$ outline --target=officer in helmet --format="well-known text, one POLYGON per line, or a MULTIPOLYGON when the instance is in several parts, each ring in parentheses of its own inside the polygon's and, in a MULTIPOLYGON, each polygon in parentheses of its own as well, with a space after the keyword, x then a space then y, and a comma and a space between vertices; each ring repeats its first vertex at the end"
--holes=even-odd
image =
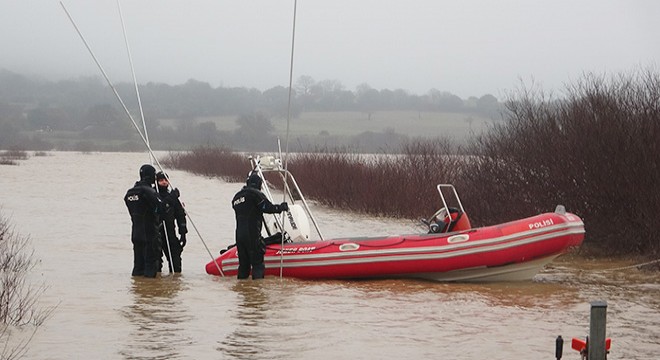
POLYGON ((162 202, 158 194, 154 188, 156 171, 154 167, 148 164, 144 164, 139 170, 140 180, 136 182, 134 186, 126 192, 124 200, 131 218, 132 224, 131 240, 133 244, 134 262, 132 276, 143 276, 151 278, 155 278, 161 264, 159 264, 161 249, 161 245, 159 233, 160 214, 162 214, 162 202))
POLYGON ((287 202, 276 205, 272 204, 261 191, 262 179, 258 174, 252 173, 248 178, 246 184, 234 197, 232 201, 232 206, 235 212, 236 220, 236 244, 239 258, 238 279, 247 279, 252 272, 252 279, 262 279, 265 274, 264 258, 265 248, 261 235, 263 218, 263 213, 279 213, 289 210, 287 202))
POLYGON ((164 214, 160 230, 162 253, 164 253, 169 265, 169 272, 180 273, 182 268, 181 257, 183 249, 187 242, 186 237, 187 229, 186 218, 186 214, 182 204, 179 199, 180 194, 178 189, 170 190, 170 185, 169 180, 166 174, 161 171, 156 174, 156 179, 158 188, 158 192, 163 202, 164 208, 164 214), (178 229, 179 238, 178 239, 175 229, 175 222, 178 229))

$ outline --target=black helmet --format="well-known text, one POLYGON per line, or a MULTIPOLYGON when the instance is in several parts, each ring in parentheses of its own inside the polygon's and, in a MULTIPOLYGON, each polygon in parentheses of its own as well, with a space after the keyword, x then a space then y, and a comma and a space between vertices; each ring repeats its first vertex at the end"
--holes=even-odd
POLYGON ((155 169, 152 165, 148 164, 144 164, 146 165, 142 165, 139 171, 140 177, 141 180, 151 182, 151 183, 155 182, 155 177, 156 171, 155 169))
POLYGON ((248 177, 248 178, 246 183, 248 187, 255 188, 261 190, 263 180, 262 179, 258 174, 254 173, 248 177))
POLYGON ((156 176, 156 180, 167 179, 168 179, 167 175, 162 171, 158 171, 160 172, 156 173, 155 178, 156 176))

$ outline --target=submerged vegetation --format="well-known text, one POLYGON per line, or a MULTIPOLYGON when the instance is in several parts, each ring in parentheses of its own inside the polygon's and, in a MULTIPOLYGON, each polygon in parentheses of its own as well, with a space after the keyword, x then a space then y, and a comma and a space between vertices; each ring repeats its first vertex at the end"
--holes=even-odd
POLYGON ((184 169, 195 174, 211 177, 219 177, 227 181, 240 181, 244 180, 249 169, 249 166, 246 157, 227 148, 216 147, 210 148, 200 147, 189 153, 185 152, 174 153, 170 153, 164 162, 168 167, 184 169))
MULTIPOLYGON (((660 253, 660 190, 660 78, 656 72, 646 71, 610 78, 587 75, 575 85, 568 87, 565 98, 555 99, 538 90, 522 89, 507 100, 502 122, 467 145, 455 145, 448 139, 410 141, 402 146, 397 155, 363 155, 345 151, 316 150, 290 156, 287 160, 307 198, 338 208, 379 215, 417 219, 428 215, 440 205, 435 186, 439 183, 451 183, 456 186, 474 226, 488 225, 551 211, 559 204, 583 218, 587 232, 585 247, 590 252, 605 255, 624 255, 658 257, 660 253)), ((170 165, 204 174, 220 176, 228 180, 243 181, 250 168, 245 156, 238 155, 226 149, 198 148, 191 152, 171 155, 170 165)))
POLYGON ((35 260, 28 250, 29 239, 14 233, 11 229, 6 219, 0 215, 0 359, 19 359, 27 352, 29 342, 36 331, 50 315, 52 309, 44 309, 39 307, 37 302, 44 288, 43 286, 31 286, 27 279, 28 274, 35 264, 35 260))
POLYGON ((0 165, 19 165, 18 160, 24 160, 28 159, 29 155, 26 151, 18 150, 9 150, 5 151, 0 151, 0 165))

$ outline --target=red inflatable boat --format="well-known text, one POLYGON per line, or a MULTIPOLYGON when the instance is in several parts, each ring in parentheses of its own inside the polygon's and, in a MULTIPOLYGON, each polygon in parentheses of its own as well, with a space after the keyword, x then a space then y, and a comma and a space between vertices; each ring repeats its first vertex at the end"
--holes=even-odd
MULTIPOLYGON (((473 229, 453 186, 446 184, 437 185, 444 206, 426 222, 430 233, 388 236, 324 239, 317 241, 307 241, 308 222, 303 210, 309 210, 303 199, 292 205, 284 225, 285 238, 295 241, 267 245, 265 256, 266 275, 311 279, 417 278, 439 281, 512 281, 529 280, 547 264, 557 257, 582 243, 585 231, 583 222, 578 216, 566 212, 561 204, 552 212, 501 224, 473 229), (449 207, 442 190, 448 188, 452 190, 458 207, 449 207)), ((236 248, 232 247, 223 252, 220 256, 205 266, 208 274, 236 277, 238 265, 236 248)), ((262 175, 264 171, 284 171, 268 157, 268 166, 264 166, 263 159, 252 159, 253 165, 262 175)))

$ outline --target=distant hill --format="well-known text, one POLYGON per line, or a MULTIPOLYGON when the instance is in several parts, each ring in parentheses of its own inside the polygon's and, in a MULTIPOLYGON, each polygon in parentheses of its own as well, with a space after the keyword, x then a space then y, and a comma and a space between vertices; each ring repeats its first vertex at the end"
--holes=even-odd
MULTIPOLYGON (((238 148, 248 146, 272 144, 274 137, 282 137, 286 130, 286 117, 290 114, 291 135, 302 145, 373 147, 380 143, 396 144, 408 137, 427 137, 446 136, 461 140, 473 131, 478 132, 499 118, 501 104, 491 95, 462 99, 448 92, 433 91, 421 96, 408 93, 402 90, 376 90, 363 83, 355 92, 344 90, 341 84, 314 81, 304 76, 304 86, 297 84, 291 106, 288 110, 288 89, 281 86, 263 91, 245 88, 213 88, 207 83, 194 80, 175 86, 153 83, 139 86, 148 132, 156 147, 179 149, 208 144, 220 144, 238 148)), ((39 150, 84 148, 105 150, 122 149, 140 149, 143 145, 133 126, 111 90, 99 77, 53 82, 0 70, 0 148, 25 147, 39 150)), ((133 85, 123 83, 114 85, 140 129, 142 124, 133 85)))

